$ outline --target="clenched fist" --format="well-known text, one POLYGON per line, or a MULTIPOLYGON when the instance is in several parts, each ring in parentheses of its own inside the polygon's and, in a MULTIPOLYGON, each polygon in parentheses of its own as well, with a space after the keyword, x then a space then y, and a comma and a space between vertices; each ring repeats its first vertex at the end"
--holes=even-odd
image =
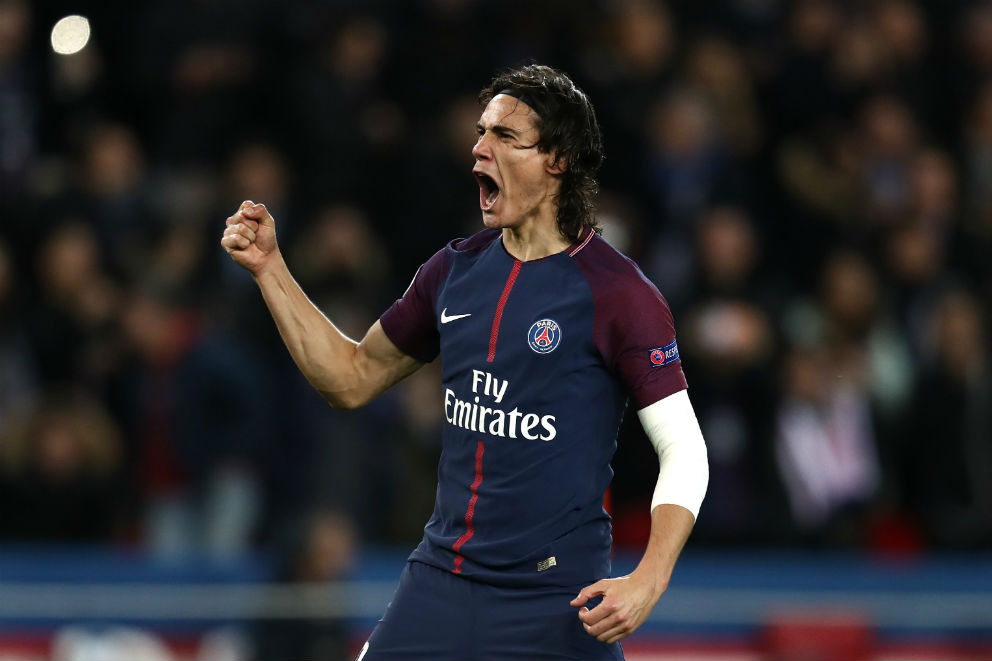
POLYGON ((278 254, 274 220, 263 204, 255 204, 249 200, 242 203, 238 211, 226 219, 226 227, 220 244, 236 263, 257 276, 271 263, 278 254))

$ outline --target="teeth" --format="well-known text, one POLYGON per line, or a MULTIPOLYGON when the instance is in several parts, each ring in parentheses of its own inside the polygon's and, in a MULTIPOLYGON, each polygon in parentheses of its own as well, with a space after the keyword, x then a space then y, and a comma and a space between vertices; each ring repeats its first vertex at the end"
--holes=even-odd
POLYGON ((495 201, 499 194, 499 190, 495 189, 487 196, 486 201, 487 205, 492 205, 495 201))

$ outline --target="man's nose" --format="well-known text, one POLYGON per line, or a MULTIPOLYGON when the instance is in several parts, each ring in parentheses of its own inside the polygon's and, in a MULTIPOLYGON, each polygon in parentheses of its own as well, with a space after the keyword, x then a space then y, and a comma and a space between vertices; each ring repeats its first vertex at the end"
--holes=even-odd
POLYGON ((491 135, 487 132, 479 136, 479 138, 472 149, 472 154, 476 159, 483 160, 488 160, 492 156, 489 135, 491 135))

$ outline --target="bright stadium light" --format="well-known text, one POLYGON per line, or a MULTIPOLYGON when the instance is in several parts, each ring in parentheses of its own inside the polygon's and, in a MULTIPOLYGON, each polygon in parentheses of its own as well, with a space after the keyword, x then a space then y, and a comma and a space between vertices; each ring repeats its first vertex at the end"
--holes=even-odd
POLYGON ((89 21, 86 17, 78 15, 70 15, 64 17, 54 24, 51 34, 51 42, 53 50, 57 53, 67 55, 77 53, 87 45, 91 34, 89 21))

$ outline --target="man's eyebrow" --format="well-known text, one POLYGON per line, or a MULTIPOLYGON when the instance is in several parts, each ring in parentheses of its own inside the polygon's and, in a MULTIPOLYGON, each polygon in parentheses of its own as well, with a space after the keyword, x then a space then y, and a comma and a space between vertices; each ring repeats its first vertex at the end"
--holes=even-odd
MULTIPOLYGON (((489 128, 494 132, 501 132, 510 133, 514 135, 520 135, 523 131, 516 129, 514 129, 505 125, 500 124, 496 124, 489 128)), ((476 127, 478 130, 482 131, 486 130, 484 126, 481 122, 477 122, 476 127)))

